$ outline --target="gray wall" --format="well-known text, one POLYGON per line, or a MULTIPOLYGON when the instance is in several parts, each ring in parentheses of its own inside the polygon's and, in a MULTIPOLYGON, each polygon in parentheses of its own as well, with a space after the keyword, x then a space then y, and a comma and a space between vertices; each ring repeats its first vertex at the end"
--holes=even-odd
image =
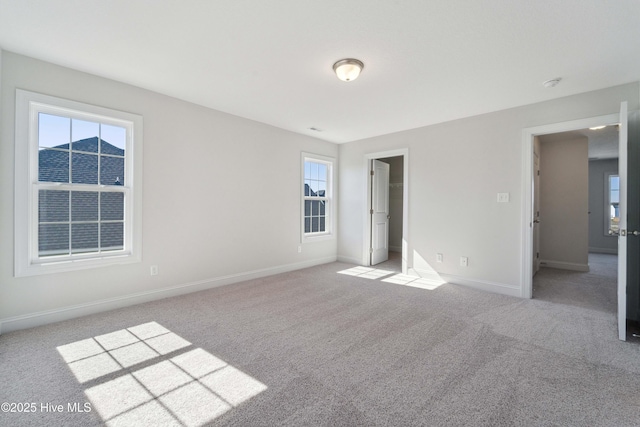
POLYGON ((401 252, 402 250, 403 205, 403 156, 394 157, 379 159, 381 161, 388 163, 390 166, 390 176, 389 181, 390 185, 389 192, 389 207, 390 211, 389 232, 389 251, 401 252))
POLYGON ((605 159, 601 160, 589 160, 589 252, 617 254, 617 237, 605 234, 605 212, 604 207, 607 188, 606 189, 605 176, 609 173, 618 174, 618 159, 605 159))
POLYGON ((365 259, 365 246, 366 178, 365 155, 372 153, 403 149, 409 151, 408 178, 404 188, 408 193, 407 265, 418 273, 432 270, 454 282, 483 289, 515 295, 522 295, 524 275, 523 256, 523 186, 525 181, 523 161, 523 129, 573 120, 618 113, 621 101, 628 101, 630 110, 638 109, 639 84, 633 83, 592 92, 574 95, 534 104, 339 145, 340 163, 340 226, 338 254, 340 260, 363 263, 365 259), (509 192, 510 203, 496 203, 498 192, 509 192), (469 257, 469 267, 460 266, 460 256, 469 257), (436 263, 436 253, 445 255, 442 263, 436 263))
POLYGON ((588 271, 588 205, 588 141, 587 137, 565 140, 548 140, 543 135, 540 139, 540 258, 542 266, 588 271))
POLYGON ((156 93, 5 51, 2 55, 1 83, 0 150, 0 325, 5 331, 129 304, 335 260, 337 238, 302 244, 302 252, 298 254, 301 236, 301 151, 337 158, 338 150, 336 145, 209 109, 156 93), (23 89, 141 115, 144 119, 142 252, 143 262, 41 276, 13 278, 13 236, 14 216, 13 195, 15 99, 15 88, 23 89), (159 266, 159 275, 150 277, 150 265, 159 266))

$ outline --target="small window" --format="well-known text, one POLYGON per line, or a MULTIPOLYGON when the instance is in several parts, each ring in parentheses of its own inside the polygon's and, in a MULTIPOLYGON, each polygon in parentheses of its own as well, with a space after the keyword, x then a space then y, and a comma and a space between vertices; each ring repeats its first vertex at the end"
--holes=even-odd
POLYGON ((141 117, 129 114, 24 91, 17 90, 16 165, 16 276, 69 270, 140 259, 140 240, 139 236, 140 200, 138 192, 140 177, 141 117))
POLYGON ((606 202, 605 209, 605 234, 619 234, 619 225, 620 217, 619 206, 620 184, 620 180, 618 174, 607 174, 605 202, 606 202))
POLYGON ((333 210, 332 192, 333 170, 333 159, 328 158, 321 156, 303 155, 303 183, 302 187, 303 197, 302 215, 303 221, 302 225, 303 235, 305 238, 331 235, 332 230, 333 210))

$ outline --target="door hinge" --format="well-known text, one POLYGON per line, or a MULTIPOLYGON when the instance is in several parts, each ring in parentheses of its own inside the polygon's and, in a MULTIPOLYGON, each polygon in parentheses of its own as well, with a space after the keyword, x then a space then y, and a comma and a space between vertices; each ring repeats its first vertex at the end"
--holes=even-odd
POLYGON ((370 254, 374 253, 373 252, 373 248, 370 248, 370 254))
POLYGON ((537 252, 536 255, 536 259, 539 259, 539 252, 537 252))
POLYGON ((371 170, 370 173, 371 176, 375 175, 374 174, 374 170, 371 170))
POLYGON ((537 174, 539 176, 540 176, 540 172, 538 169, 537 174))
POLYGON ((374 211, 373 209, 370 209, 370 213, 371 215, 375 212, 374 211))

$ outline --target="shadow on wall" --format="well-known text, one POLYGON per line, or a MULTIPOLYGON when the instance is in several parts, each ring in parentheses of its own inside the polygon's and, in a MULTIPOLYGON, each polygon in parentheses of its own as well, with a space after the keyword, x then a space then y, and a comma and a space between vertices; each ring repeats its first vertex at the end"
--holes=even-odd
POLYGON ((267 386, 202 349, 196 348, 189 342, 154 321, 111 333, 79 341, 58 347, 58 351, 79 383, 86 385, 85 393, 90 403, 84 404, 85 412, 95 410, 107 425, 175 425, 200 426, 210 422, 265 390, 267 386))

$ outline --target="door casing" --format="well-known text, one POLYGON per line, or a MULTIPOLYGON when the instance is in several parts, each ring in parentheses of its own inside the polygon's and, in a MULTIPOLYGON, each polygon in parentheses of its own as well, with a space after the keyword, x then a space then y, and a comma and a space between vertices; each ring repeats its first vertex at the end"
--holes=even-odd
POLYGON ((521 291, 521 296, 525 298, 532 298, 533 254, 533 186, 533 148, 535 136, 577 130, 607 124, 619 123, 620 113, 606 115, 527 128, 523 129, 522 142, 523 146, 522 171, 522 193, 521 228, 522 232, 521 291))
POLYGON ((409 255, 410 246, 409 241, 409 229, 408 225, 409 209, 409 148, 403 148, 394 150, 364 154, 362 172, 365 184, 364 188, 366 204, 363 210, 363 240, 362 265, 371 266, 370 247, 371 249, 371 217, 370 213, 371 199, 371 189, 370 168, 371 160, 390 157, 403 156, 403 215, 402 238, 402 273, 406 274, 411 265, 411 261, 409 255))

